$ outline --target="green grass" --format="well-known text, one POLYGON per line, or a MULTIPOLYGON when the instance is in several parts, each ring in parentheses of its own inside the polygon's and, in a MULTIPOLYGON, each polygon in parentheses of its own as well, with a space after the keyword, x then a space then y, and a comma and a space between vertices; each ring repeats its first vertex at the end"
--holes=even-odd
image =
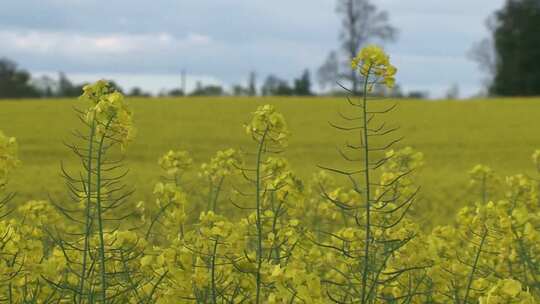
MULTIPOLYGON (((292 133, 289 147, 285 154, 296 171, 304 178, 317 170, 317 165, 342 166, 337 149, 346 137, 328 125, 328 121, 339 121, 338 110, 348 111, 347 102, 342 98, 202 98, 136 99, 130 101, 135 113, 135 124, 138 130, 137 138, 127 151, 127 162, 131 171, 127 181, 136 187, 135 200, 152 200, 151 191, 154 183, 159 177, 156 158, 169 149, 188 149, 198 164, 208 160, 217 150, 231 147, 253 152, 254 146, 244 132, 243 124, 258 104, 272 103, 285 115, 292 133)), ((499 99, 467 101, 400 101, 397 109, 387 116, 387 120, 401 126, 400 134, 406 136, 401 146, 409 145, 425 154, 425 166, 418 174, 418 181, 422 188, 420 206, 437 214, 440 222, 449 221, 453 216, 451 212, 471 199, 467 189, 467 171, 477 163, 487 164, 501 174, 532 173, 531 155, 535 148, 540 148, 540 99, 499 99)), ((38 100, 0 101, 0 129, 8 135, 17 137, 20 147, 20 155, 23 165, 13 175, 9 188, 19 194, 16 201, 32 199, 46 199, 49 194, 53 197, 62 198, 65 192, 62 179, 59 175, 61 160, 70 168, 74 168, 75 158, 62 143, 72 141, 70 132, 80 126, 74 114, 73 107, 83 107, 82 103, 67 100, 38 100)))

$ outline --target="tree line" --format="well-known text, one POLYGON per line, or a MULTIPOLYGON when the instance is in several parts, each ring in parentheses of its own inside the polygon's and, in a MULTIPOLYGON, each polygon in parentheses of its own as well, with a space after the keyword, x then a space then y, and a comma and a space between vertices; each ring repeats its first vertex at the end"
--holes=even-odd
MULTIPOLYGON (((167 90, 163 90, 155 95, 161 97, 198 96, 309 96, 318 95, 313 89, 313 83, 310 71, 306 69, 291 82, 272 74, 268 75, 259 85, 255 71, 249 73, 248 80, 245 85, 235 84, 228 90, 220 85, 197 82, 193 90, 186 92, 185 85, 167 90)), ((82 89, 87 83, 75 83, 68 78, 65 73, 59 72, 57 78, 48 76, 34 77, 27 71, 19 68, 15 62, 5 58, 0 58, 0 98, 59 98, 79 96, 82 89)), ((109 80, 112 86, 127 96, 138 97, 149 97, 153 95, 139 87, 134 87, 126 91, 113 80, 109 80)), ((410 92, 406 97, 398 86, 392 93, 378 88, 375 93, 382 96, 421 98, 426 98, 425 94, 421 92, 410 92)), ((318 94, 327 96, 343 95, 344 91, 334 86, 329 90, 318 94)))
MULTIPOLYGON (((49 76, 44 76, 37 78, 33 78, 31 74, 27 71, 19 68, 15 62, 6 58, 0 58, 0 98, 37 98, 60 97, 73 97, 80 96, 82 89, 87 83, 75 84, 69 80, 65 74, 60 72, 56 80, 49 76)), ((113 80, 111 83, 118 91, 123 91, 113 80)))
MULTIPOLYGON (((75 97, 80 95, 82 90, 86 83, 75 84, 62 72, 59 73, 57 79, 47 76, 35 78, 27 71, 19 68, 15 62, 6 58, 0 58, 0 98, 38 98, 61 97, 75 97)), ((306 68, 299 77, 294 79, 291 84, 286 80, 274 75, 268 75, 260 87, 258 88, 255 72, 250 72, 248 82, 245 86, 239 84, 233 85, 229 91, 222 86, 213 84, 205 85, 201 82, 197 82, 195 88, 190 92, 185 92, 185 88, 181 87, 175 88, 158 93, 157 96, 222 96, 226 95, 241 96, 255 96, 259 95, 266 96, 310 96, 315 95, 312 88, 311 74, 306 68)), ((148 97, 152 95, 139 87, 133 87, 128 91, 124 91, 118 84, 113 81, 109 81, 117 90, 129 96, 140 97, 148 97)))

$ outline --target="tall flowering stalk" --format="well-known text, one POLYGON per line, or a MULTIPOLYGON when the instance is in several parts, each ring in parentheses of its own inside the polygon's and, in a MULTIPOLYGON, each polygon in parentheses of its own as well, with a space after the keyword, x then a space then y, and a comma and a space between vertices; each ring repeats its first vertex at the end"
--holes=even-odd
MULTIPOLYGON (((103 205, 108 200, 106 197, 110 192, 103 195, 104 189, 104 178, 103 174, 104 158, 106 152, 112 145, 119 144, 123 152, 127 144, 133 137, 132 115, 125 102, 121 93, 112 90, 107 83, 102 80, 93 85, 84 87, 83 91, 82 99, 91 102, 91 107, 87 110, 86 117, 86 121, 90 126, 89 156, 87 160, 88 168, 88 174, 86 194, 87 203, 86 224, 87 230, 85 234, 85 246, 87 248, 90 236, 90 212, 93 192, 92 187, 92 165, 95 165, 95 214, 98 226, 99 248, 99 264, 101 276, 101 302, 106 303, 107 283, 105 248, 104 214, 107 207, 103 205), (96 151, 95 163, 92 162, 94 138, 98 144, 96 151)), ((87 250, 83 251, 83 268, 81 280, 81 289, 84 288, 84 282, 86 266, 87 250)))
POLYGON ((120 265, 126 266, 131 259, 139 254, 141 242, 136 245, 138 237, 132 232, 119 231, 123 219, 127 218, 130 214, 123 206, 132 192, 120 181, 127 172, 122 170, 121 159, 114 159, 109 156, 111 149, 118 146, 123 153, 134 136, 135 131, 132 121, 132 113, 129 109, 122 94, 116 91, 105 81, 99 81, 93 84, 85 86, 80 99, 90 104, 86 111, 80 111, 80 118, 87 128, 86 134, 82 132, 76 132, 77 137, 83 141, 84 147, 73 144, 68 146, 80 159, 84 172, 73 176, 63 169, 70 195, 76 203, 75 207, 67 207, 63 204, 53 203, 75 225, 81 225, 82 232, 73 231, 68 235, 50 232, 56 246, 62 250, 68 263, 67 281, 58 281, 53 278, 47 278, 48 282, 60 288, 72 291, 77 303, 98 302, 107 303, 129 291, 133 291, 133 286, 127 285, 126 289, 121 291, 116 288, 119 280, 131 280, 131 270, 127 269, 117 270, 120 265), (114 287, 115 291, 109 290, 109 287, 114 287))
MULTIPOLYGON (((345 125, 330 124, 335 128, 348 132, 356 132, 357 143, 347 143, 345 150, 338 151, 345 160, 361 165, 352 170, 345 170, 323 167, 322 168, 344 176, 351 182, 352 190, 350 194, 343 196, 343 190, 329 192, 323 188, 323 196, 340 211, 345 227, 337 230, 323 232, 326 237, 316 241, 320 246, 338 251, 342 256, 343 266, 328 268, 331 274, 326 282, 330 288, 329 296, 335 303, 375 303, 377 298, 399 299, 401 295, 389 295, 383 287, 398 281, 400 277, 407 273, 412 268, 392 262, 392 257, 400 251, 404 251, 415 235, 416 225, 405 218, 419 189, 407 181, 407 177, 417 165, 413 162, 400 163, 397 159, 406 160, 407 153, 383 152, 399 142, 400 138, 390 138, 399 128, 386 126, 377 116, 391 111, 395 105, 380 110, 370 104, 368 96, 375 86, 382 85, 392 89, 395 81, 396 68, 390 64, 389 57, 379 46, 370 45, 361 50, 351 63, 352 68, 358 71, 363 81, 362 97, 359 102, 348 99, 350 104, 360 112, 354 115, 340 113, 342 118, 346 121, 345 125), (391 139, 381 146, 380 141, 387 137, 391 139), (375 171, 379 177, 379 181, 375 180, 375 171)), ((420 282, 413 281, 407 293, 420 282)), ((412 269, 421 269, 427 265, 420 265, 412 269)))
POLYGON ((156 196, 156 204, 154 207, 158 210, 153 217, 151 217, 150 223, 145 236, 148 240, 152 233, 157 236, 160 234, 159 229, 155 229, 156 225, 164 226, 165 225, 171 225, 178 228, 174 234, 183 238, 184 230, 184 223, 187 217, 185 208, 186 202, 185 194, 182 188, 182 176, 193 167, 193 160, 188 151, 176 151, 170 150, 158 159, 158 164, 163 171, 162 182, 157 183, 154 188, 154 193, 156 196))
POLYGON ((263 246, 263 201, 266 190, 263 183, 266 177, 263 174, 264 157, 266 153, 276 153, 282 150, 287 144, 288 131, 286 122, 282 114, 278 113, 272 105, 265 105, 259 107, 254 113, 250 122, 245 128, 247 133, 257 144, 257 148, 255 164, 255 178, 253 181, 255 188, 255 205, 256 243, 256 251, 255 258, 256 268, 255 272, 256 288, 255 303, 261 303, 262 299, 261 288, 262 290, 262 269, 264 257, 263 246))
POLYGON ((469 185, 473 191, 480 194, 482 204, 483 203, 487 203, 495 190, 497 185, 497 180, 495 174, 492 169, 484 165, 476 165, 469 171, 470 181, 469 185))

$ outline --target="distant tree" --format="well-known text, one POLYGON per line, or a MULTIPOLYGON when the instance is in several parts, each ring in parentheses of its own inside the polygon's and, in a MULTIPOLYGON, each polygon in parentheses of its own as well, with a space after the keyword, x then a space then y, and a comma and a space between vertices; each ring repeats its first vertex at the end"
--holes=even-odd
POLYGON ((203 83, 201 81, 197 81, 195 85, 195 87, 194 91, 188 95, 193 95, 193 92, 198 92, 202 91, 203 89, 203 83))
POLYGON ((0 58, 0 98, 13 98, 36 97, 40 95, 38 90, 31 85, 31 75, 27 71, 18 69, 16 63, 6 58, 0 58))
MULTIPOLYGON (((62 97, 76 97, 80 95, 84 88, 88 83, 75 84, 68 78, 64 72, 59 72, 58 81, 58 89, 57 96, 62 97)), ((120 92, 124 93, 122 88, 113 80, 107 80, 109 83, 111 88, 120 92)))
POLYGON ((276 90, 274 95, 279 96, 289 96, 294 94, 294 92, 293 88, 291 88, 287 82, 280 82, 276 90))
POLYGON ((252 96, 250 91, 249 88, 246 88, 241 85, 234 85, 232 88, 232 92, 234 96, 252 96))
MULTIPOLYGON (((63 72, 59 72, 58 81, 58 89, 57 96, 62 97, 76 97, 80 95, 86 83, 78 84, 73 84, 63 72)), ((114 83, 111 83, 112 87, 116 87, 114 83)))
POLYGON ((507 0, 505 6, 495 14, 495 23, 493 33, 493 38, 496 56, 496 65, 494 78, 490 90, 494 95, 514 96, 518 95, 523 96, 540 95, 540 0, 507 0))
MULTIPOLYGON (((124 91, 121 86, 117 85, 119 84, 117 83, 113 80, 106 80, 108 81, 111 88, 121 93, 124 93, 124 91)), ((79 94, 80 96, 80 93, 79 94)))
POLYGON ((139 87, 134 87, 128 92, 128 96, 135 97, 150 97, 151 95, 150 93, 146 92, 145 92, 139 87))
POLYGON ((325 76, 337 76, 350 82, 352 91, 358 93, 359 91, 359 79, 355 72, 350 67, 350 60, 357 55, 360 49, 367 43, 374 40, 387 41, 395 40, 397 31, 394 27, 389 24, 389 17, 387 12, 378 10, 377 7, 368 0, 338 0, 336 10, 341 20, 340 41, 341 39, 341 53, 335 53, 342 56, 340 60, 343 71, 336 74, 334 68, 335 61, 331 53, 321 68, 328 65, 325 69, 325 76))
POLYGON ((261 88, 261 93, 263 96, 267 96, 274 95, 281 80, 276 76, 272 75, 268 75, 265 80, 261 88))
POLYGON ((38 91, 40 96, 43 97, 47 98, 51 97, 56 96, 56 93, 58 84, 54 79, 49 76, 45 75, 41 76, 41 77, 34 79, 31 81, 31 85, 38 91))
POLYGON ((421 91, 410 91, 406 96, 406 98, 415 99, 426 99, 429 97, 428 93, 421 91))
POLYGON ((220 96, 225 95, 225 93, 222 87, 218 85, 209 85, 203 86, 202 83, 198 83, 196 89, 189 95, 194 96, 220 96))
POLYGON ((180 88, 176 88, 169 90, 167 93, 168 96, 173 97, 180 97, 185 96, 185 95, 184 91, 180 88))
POLYGON ((371 91, 371 95, 379 97, 388 98, 402 98, 405 96, 404 95, 401 88, 399 84, 395 84, 394 88, 389 88, 382 84, 375 84, 372 93, 371 91))
POLYGON ((253 71, 251 71, 249 75, 247 92, 249 96, 256 96, 257 94, 256 75, 257 74, 253 71))
POLYGON ((311 90, 311 79, 310 74, 308 69, 305 69, 300 78, 294 80, 294 95, 303 96, 308 96, 313 95, 312 91, 311 90))
POLYGON ((141 96, 143 93, 141 88, 137 87, 133 87, 128 93, 128 96, 137 97, 141 96))
POLYGON ((459 97, 460 93, 458 84, 453 83, 449 88, 446 93, 446 99, 451 99, 451 100, 460 98, 459 97))
POLYGON ((67 77, 64 72, 59 72, 58 81, 58 96, 63 97, 71 97, 80 95, 80 92, 75 86, 67 77))
MULTIPOLYGON (((485 92, 484 94, 489 93, 494 78, 496 73, 497 57, 494 44, 493 37, 489 37, 481 40, 481 41, 474 43, 467 55, 472 60, 478 63, 480 70, 484 72, 487 76, 483 81, 485 92)), ((486 22, 486 26, 492 34, 496 26, 495 16, 493 15, 488 18, 486 22)))
POLYGON ((319 68, 317 71, 317 79, 320 87, 323 91, 328 87, 330 91, 334 90, 337 83, 339 79, 339 61, 338 56, 336 51, 331 51, 327 57, 325 61, 319 68))
POLYGON ((404 96, 404 94, 400 85, 398 84, 397 83, 391 91, 389 95, 389 97, 396 98, 403 98, 404 96))
POLYGON ((283 96, 292 95, 294 92, 293 87, 292 89, 286 81, 281 79, 273 75, 268 75, 261 89, 262 96, 283 96))

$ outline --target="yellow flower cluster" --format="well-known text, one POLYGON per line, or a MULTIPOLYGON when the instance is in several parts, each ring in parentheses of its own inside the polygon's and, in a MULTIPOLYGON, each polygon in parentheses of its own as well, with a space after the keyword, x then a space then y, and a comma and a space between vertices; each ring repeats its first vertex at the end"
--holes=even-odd
POLYGON ((163 210, 161 221, 162 224, 168 227, 169 231, 176 231, 174 235, 178 235, 182 233, 182 226, 186 219, 186 209, 187 199, 185 193, 176 185, 172 183, 157 183, 154 189, 154 194, 156 197, 156 206, 158 210, 163 210))
POLYGON ((487 202, 489 198, 496 190, 500 186, 499 181, 496 177, 495 172, 490 168, 486 166, 478 164, 472 168, 469 172, 470 181, 469 184, 471 190, 477 193, 480 193, 480 197, 482 202, 487 202))
POLYGON ((20 162, 18 159, 17 150, 18 148, 16 139, 13 137, 8 137, 0 130, 0 191, 4 186, 8 180, 9 175, 12 170, 20 164, 20 162))
POLYGON ((392 88, 395 84, 395 75, 397 71, 396 67, 390 64, 389 56, 384 51, 382 48, 376 45, 368 45, 360 50, 357 56, 352 59, 351 64, 352 69, 355 70, 359 69, 361 75, 368 79, 375 76, 375 78, 371 84, 381 82, 387 87, 392 88))
POLYGON ((132 113, 125 100, 123 94, 113 89, 107 81, 99 80, 96 83, 84 86, 80 99, 91 103, 91 106, 87 109, 85 118, 87 123, 94 126, 97 135, 106 136, 113 139, 120 144, 121 148, 125 149, 126 145, 135 137, 135 129, 132 120, 132 113))
POLYGON ((490 289, 486 296, 482 296, 479 300, 479 304, 532 304, 537 303, 530 293, 523 290, 520 282, 512 279, 502 279, 497 282, 497 284, 490 289))
POLYGON ((222 178, 237 173, 241 170, 243 163, 242 157, 242 153, 236 150, 231 148, 226 150, 218 151, 215 156, 211 159, 209 163, 203 163, 201 166, 201 175, 209 178, 215 183, 219 182, 222 178))
POLYGON ((269 143, 274 145, 278 148, 283 148, 287 146, 287 140, 289 133, 285 119, 281 113, 276 112, 275 107, 271 105, 264 105, 258 107, 254 113, 250 123, 245 126, 246 133, 252 136, 259 143, 263 138, 269 143))
POLYGON ((173 177, 177 176, 182 174, 193 166, 193 160, 190 155, 188 151, 174 151, 170 150, 160 158, 159 157, 158 163, 161 168, 165 171, 168 176, 173 177))

